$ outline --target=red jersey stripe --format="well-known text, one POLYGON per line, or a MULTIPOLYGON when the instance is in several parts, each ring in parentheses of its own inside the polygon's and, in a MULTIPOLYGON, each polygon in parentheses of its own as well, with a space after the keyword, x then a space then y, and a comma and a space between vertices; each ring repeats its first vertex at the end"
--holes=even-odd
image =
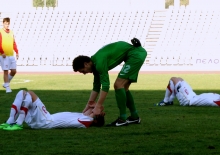
POLYGON ((92 121, 80 121, 78 118, 78 122, 79 122, 84 125, 88 128, 92 123, 92 121))
POLYGON ((220 106, 220 101, 212 101, 215 103, 219 106, 220 106))

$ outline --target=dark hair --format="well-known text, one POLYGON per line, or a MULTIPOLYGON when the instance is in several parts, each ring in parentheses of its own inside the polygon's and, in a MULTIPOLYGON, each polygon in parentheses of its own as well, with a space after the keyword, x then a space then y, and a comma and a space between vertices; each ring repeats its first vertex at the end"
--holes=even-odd
POLYGON ((3 19, 3 24, 5 22, 9 22, 10 24, 10 18, 8 17, 4 18, 3 19))
POLYGON ((104 116, 100 115, 96 116, 95 116, 93 121, 92 126, 100 127, 104 126, 105 122, 105 120, 104 116))
POLYGON ((87 56, 79 55, 78 57, 74 58, 73 62, 72 63, 73 70, 76 72, 80 70, 79 69, 85 68, 84 67, 84 63, 86 62, 90 62, 91 60, 91 58, 87 56))

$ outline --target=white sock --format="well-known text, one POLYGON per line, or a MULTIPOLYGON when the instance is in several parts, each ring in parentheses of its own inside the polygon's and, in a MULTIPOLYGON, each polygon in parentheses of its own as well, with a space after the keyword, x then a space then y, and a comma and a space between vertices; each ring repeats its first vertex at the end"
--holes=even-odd
POLYGON ((21 125, 22 125, 24 120, 25 120, 25 116, 26 116, 24 111, 22 110, 21 110, 19 115, 16 121, 16 124, 21 125))
POLYGON ((6 123, 10 124, 15 122, 15 120, 18 116, 18 115, 20 112, 21 105, 23 100, 23 90, 20 90, 17 94, 13 104, 12 105, 9 118, 6 122, 6 123))
POLYGON ((165 94, 164 101, 165 102, 167 103, 169 100, 172 93, 174 93, 174 85, 172 80, 170 80, 167 87, 165 94))
POLYGON ((22 125, 28 112, 28 107, 32 106, 30 104, 32 103, 32 99, 30 95, 31 94, 26 94, 26 96, 22 103, 22 105, 20 109, 19 115, 16 121, 16 122, 18 125, 22 125))
POLYGON ((174 92, 173 92, 170 97, 168 101, 171 102, 173 102, 174 98, 176 97, 174 92))
POLYGON ((9 73, 8 75, 9 83, 11 81, 14 76, 11 76, 9 73))
POLYGON ((15 123, 15 119, 18 115, 17 108, 16 109, 12 107, 10 113, 10 115, 7 121, 5 122, 9 124, 15 123))
POLYGON ((8 83, 4 83, 4 87, 7 88, 5 87, 10 87, 10 84, 8 83))

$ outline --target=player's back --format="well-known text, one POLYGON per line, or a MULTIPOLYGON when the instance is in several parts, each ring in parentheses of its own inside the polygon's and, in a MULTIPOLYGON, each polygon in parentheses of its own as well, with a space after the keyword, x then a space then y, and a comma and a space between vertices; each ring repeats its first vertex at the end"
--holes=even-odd
POLYGON ((125 61, 128 51, 134 48, 135 47, 126 42, 122 41, 118 41, 107 45, 98 50, 95 54, 91 57, 94 64, 96 64, 96 66, 102 66, 102 65, 107 63, 108 68, 109 70, 115 67, 121 63, 121 62, 125 61))

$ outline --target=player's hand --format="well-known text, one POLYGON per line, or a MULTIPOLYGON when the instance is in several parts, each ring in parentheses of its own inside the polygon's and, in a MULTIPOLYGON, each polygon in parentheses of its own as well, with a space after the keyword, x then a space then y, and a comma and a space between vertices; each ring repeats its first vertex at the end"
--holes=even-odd
POLYGON ((19 54, 16 54, 16 58, 18 61, 19 55, 19 54))
POLYGON ((142 46, 140 41, 136 38, 133 38, 131 41, 131 43, 134 45, 132 46, 138 47, 142 46))
POLYGON ((105 115, 104 111, 103 113, 104 108, 101 104, 101 107, 100 105, 96 105, 94 109, 92 111, 95 116, 100 115, 105 115))
POLYGON ((1 55, 3 56, 1 57, 6 58, 6 55, 4 54, 1 55))
POLYGON ((89 101, 83 111, 84 114, 88 109, 93 108, 95 107, 96 103, 95 101, 89 101))

